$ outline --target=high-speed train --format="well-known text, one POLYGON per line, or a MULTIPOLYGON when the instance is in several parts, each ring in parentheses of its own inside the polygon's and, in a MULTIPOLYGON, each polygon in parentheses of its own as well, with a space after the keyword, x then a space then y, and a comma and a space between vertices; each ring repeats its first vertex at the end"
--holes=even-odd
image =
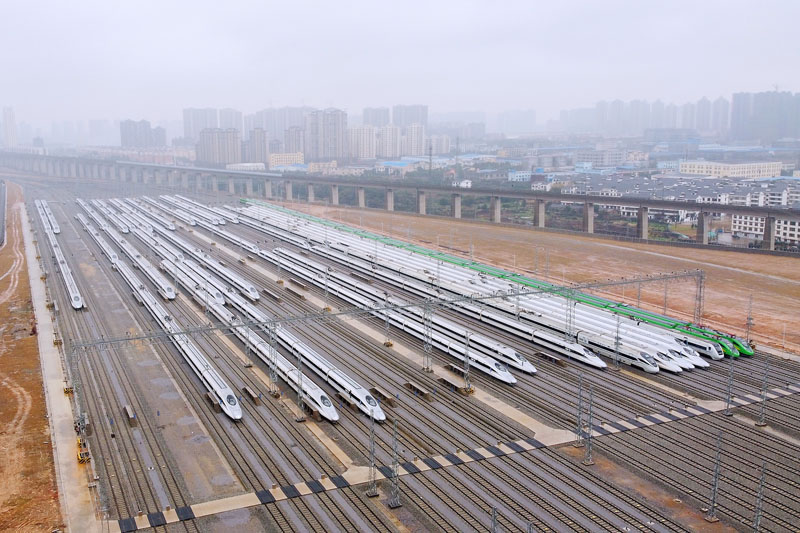
POLYGON ((197 207, 174 196, 162 195, 159 198, 173 206, 183 210, 196 217, 198 221, 202 220, 210 223, 214 225, 225 225, 226 223, 224 218, 206 210, 197 207))
POLYGON ((56 235, 60 234, 60 227, 46 200, 40 200, 42 208, 43 209, 52 232, 56 235))
POLYGON ((125 197, 124 201, 129 207, 160 224, 169 230, 174 231, 176 230, 176 226, 169 220, 159 214, 146 209, 134 200, 125 197))
MULTIPOLYGON (((338 229, 322 228, 322 224, 315 224, 305 220, 300 225, 296 223, 297 219, 288 215, 278 208, 270 209, 253 206, 238 210, 241 213, 245 213, 249 216, 259 217, 277 226, 286 225, 291 218, 296 227, 302 225, 302 232, 310 239, 317 242, 323 241, 323 232, 326 238, 329 231, 335 240, 337 235, 340 240, 341 250, 350 255, 351 249, 369 257, 373 245, 378 248, 377 240, 366 242, 362 239, 338 229)), ((381 256, 394 262, 393 268, 406 274, 421 278, 419 272, 425 271, 428 282, 433 281, 431 274, 433 259, 380 244, 381 256)), ((503 284, 502 280, 484 276, 475 276, 474 272, 463 272, 460 281, 463 286, 466 282, 474 286, 476 279, 480 279, 480 284, 503 284)), ((699 340, 701 344, 691 346, 691 350, 698 350, 704 355, 717 359, 718 353, 713 344, 694 337, 690 338, 699 340)), ((454 272, 461 268, 454 265, 440 263, 443 278, 450 281, 455 281, 454 272)), ((675 332, 657 327, 658 331, 649 332, 665 339, 673 336, 680 341, 685 340, 685 335, 674 335, 675 332)), ((690 358, 696 354, 691 351, 682 350, 679 345, 673 348, 684 353, 690 358)), ((697 364, 692 363, 696 366, 703 366, 703 363, 697 364)), ((437 278, 441 275, 437 271, 437 278)), ((367 257, 372 260, 377 258, 367 257)))
MULTIPOLYGON (((380 277, 386 281, 397 284, 399 278, 385 277, 378 263, 383 268, 387 263, 399 274, 408 274, 412 269, 390 264, 388 259, 376 259, 368 252, 357 252, 348 248, 345 254, 334 247, 329 248, 314 246, 313 251, 371 275, 380 277)), ((556 335, 565 336, 565 315, 553 316, 535 311, 520 297, 521 304, 520 322, 536 329, 542 329, 556 335)), ((616 353, 614 339, 608 335, 602 336, 602 330, 585 331, 583 336, 577 338, 577 342, 593 352, 606 356, 616 353), (593 345, 588 344, 591 335, 593 345), (598 346, 605 346, 601 350, 598 346)), ((658 371, 656 360, 657 354, 652 350, 642 349, 637 345, 624 350, 627 356, 618 358, 620 362, 641 368, 648 372, 658 371)), ((441 288, 457 295, 468 295, 475 291, 473 287, 466 287, 452 283, 447 279, 440 279, 437 283, 441 288)), ((514 307, 499 298, 494 300, 486 300, 486 305, 494 310, 513 316, 514 307)), ((440 295, 429 285, 433 282, 427 268, 419 271, 414 271, 418 280, 429 284, 428 294, 435 297, 440 295)), ((474 309, 453 304, 452 309, 459 311, 464 310, 467 315, 474 315, 474 309)), ((680 370, 678 365, 665 360, 663 365, 671 370, 680 370)), ((399 287, 406 288, 412 281, 405 282, 401 281, 399 287)))
POLYGON ((165 332, 169 333, 169 338, 218 404, 224 413, 233 420, 240 420, 242 416, 242 408, 234 391, 210 364, 194 342, 185 333, 181 333, 181 328, 136 276, 123 260, 119 260, 114 266, 129 286, 137 300, 142 303, 159 324, 165 332))
POLYGON ((198 225, 211 232, 235 244, 239 247, 251 253, 258 253, 259 249, 255 244, 249 241, 211 224, 199 220, 198 225))
POLYGON ((228 221, 237 224, 240 222, 238 216, 226 210, 210 206, 205 205, 183 196, 177 194, 173 197, 193 206, 198 209, 208 211, 222 217, 228 221))
POLYGON ((197 219, 192 215, 181 210, 169 207, 147 196, 141 196, 142 200, 151 206, 156 208, 171 216, 173 216, 177 219, 191 226, 197 226, 197 219))
POLYGON ((224 305, 225 301, 221 293, 214 287, 204 283, 193 275, 193 273, 190 269, 184 268, 182 262, 173 262, 167 259, 163 259, 159 265, 161 269, 171 275, 171 277, 196 296, 197 302, 207 307, 213 304, 224 305))
POLYGON ((54 234, 50 226, 44 207, 40 204, 36 204, 37 210, 39 215, 45 232, 54 254, 57 268, 64 283, 70 301, 70 305, 76 310, 82 310, 85 306, 85 302, 73 277, 72 272, 66 260, 54 234))
POLYGON ((335 423, 339 420, 339 414, 332 402, 324 392, 309 378, 303 378, 299 370, 276 350, 272 349, 266 341, 242 323, 240 319, 225 307, 223 303, 206 301, 202 288, 192 286, 192 280, 184 273, 178 271, 176 275, 181 282, 192 294, 194 299, 203 306, 223 323, 229 326, 231 331, 253 352, 268 366, 273 367, 286 384, 302 397, 304 402, 319 413, 325 419, 335 423))
MULTIPOLYGON (((413 321, 424 323, 424 310, 419 307, 410 306, 404 301, 396 297, 386 295, 377 289, 339 272, 330 272, 329 276, 372 301, 397 306, 399 314, 413 321)), ((512 348, 478 333, 471 333, 470 344, 472 351, 478 352, 509 366, 530 374, 535 374, 536 370, 534 366, 512 348)), ((463 343, 465 336, 468 332, 467 328, 436 314, 431 314, 431 326, 433 330, 450 339, 453 343, 447 343, 447 350, 442 350, 450 353, 450 344, 457 345, 463 343)), ((306 273, 302 269, 308 269, 315 272, 317 276, 323 275, 326 270, 324 266, 288 250, 281 248, 276 248, 271 253, 280 256, 299 267, 298 272, 308 279, 314 277, 310 272, 306 273)), ((396 326, 405 330, 406 326, 396 326)))
MULTIPOLYGON (((425 340, 425 327, 417 320, 384 308, 384 303, 382 299, 372 299, 338 282, 328 280, 327 287, 329 292, 360 308, 370 310, 372 315, 383 320, 388 319, 391 325, 421 340, 425 340)), ((470 350, 462 340, 456 341, 433 329, 430 337, 431 345, 463 363, 468 356, 470 366, 498 380, 508 384, 514 384, 517 380, 508 370, 505 364, 485 355, 474 348, 470 350)), ((326 286, 324 279, 296 263, 287 261, 286 268, 294 274, 320 287, 326 286)), ((274 264, 277 260, 277 256, 263 250, 258 254, 274 264)))
MULTIPOLYGON (((605 362, 589 350, 573 342, 564 340, 563 335, 549 334, 539 327, 535 327, 527 322, 517 320, 513 316, 485 306, 480 306, 463 302, 455 302, 450 305, 450 309, 464 315, 478 320, 491 326, 513 334, 518 337, 557 352, 570 358, 596 368, 603 369, 607 367, 605 362)), ((439 292, 432 292, 430 286, 424 285, 417 281, 403 278, 389 271, 381 269, 372 269, 359 259, 351 257, 352 262, 347 264, 352 268, 423 297, 439 296, 439 292)), ((340 252, 321 246, 313 246, 311 250, 320 255, 337 260, 343 259, 340 252)))
POLYGON ((108 259, 112 265, 115 264, 119 257, 108 242, 104 239, 102 237, 99 232, 88 220, 85 216, 78 212, 75 217, 83 226, 100 248, 102 252, 108 259))

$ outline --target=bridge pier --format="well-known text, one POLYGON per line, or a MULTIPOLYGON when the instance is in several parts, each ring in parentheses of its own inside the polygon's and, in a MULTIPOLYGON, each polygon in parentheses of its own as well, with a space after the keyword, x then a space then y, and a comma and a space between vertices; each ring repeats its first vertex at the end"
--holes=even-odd
POLYGON ((333 183, 330 187, 331 197, 331 202, 330 200, 331 205, 339 205, 339 186, 333 183))
POLYGON ((417 210, 418 214, 422 215, 426 215, 426 191, 418 189, 417 192, 417 210))
POLYGON ((637 234, 638 238, 646 240, 649 238, 649 208, 645 206, 640 206, 638 210, 637 219, 637 234))
POLYGON ((227 192, 232 195, 236 194, 236 185, 235 178, 229 176, 227 180, 227 192))
POLYGON ((460 219, 462 215, 462 195, 459 193, 453 193, 451 196, 451 215, 453 218, 460 219))
POLYGON ((492 223, 500 223, 502 219, 501 218, 501 206, 502 204, 500 196, 492 196, 490 200, 490 215, 492 223))
POLYGON ((307 198, 309 203, 313 203, 315 200, 314 184, 313 183, 309 183, 308 185, 307 183, 307 198))
POLYGON ((583 231, 587 233, 594 233, 594 204, 590 202, 586 202, 584 205, 583 220, 583 231))
POLYGON ((546 201, 542 200, 536 200, 534 205, 533 212, 533 223, 535 227, 542 228, 546 228, 546 201))
POLYGON ((394 190, 392 189, 388 189, 387 187, 386 192, 386 210, 389 211, 394 211, 394 190))
POLYGON ((357 187, 357 204, 359 208, 364 208, 366 207, 365 196, 365 188, 363 187, 357 187))
POLYGON ((709 213, 699 212, 697 218, 697 223, 696 238, 697 242, 706 245, 709 243, 708 234, 708 223, 709 213))
POLYGON ((293 186, 291 181, 290 180, 286 180, 284 184, 285 192, 285 199, 288 203, 289 202, 293 201, 293 186))
POLYGON ((776 224, 776 217, 768 216, 764 218, 765 225, 764 228, 764 234, 763 239, 760 248, 773 251, 775 250, 776 224))
POLYGON ((264 180, 263 185, 263 198, 268 199, 272 197, 272 182, 269 180, 264 180))

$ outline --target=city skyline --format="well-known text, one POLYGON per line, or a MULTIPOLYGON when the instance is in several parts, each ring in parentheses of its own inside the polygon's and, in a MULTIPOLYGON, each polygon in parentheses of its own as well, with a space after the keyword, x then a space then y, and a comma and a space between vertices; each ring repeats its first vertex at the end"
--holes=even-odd
POLYGON ((175 2, 165 6, 148 3, 111 8, 104 3, 86 2, 71 7, 47 0, 36 7, 13 1, 0 27, 0 45, 15 52, 0 59, 0 70, 14 74, 14 83, 0 88, 0 105, 14 107, 18 116, 35 125, 51 121, 119 117, 177 120, 183 107, 235 108, 244 111, 286 106, 336 107, 353 114, 364 107, 379 107, 401 102, 422 102, 441 112, 475 110, 496 114, 507 109, 535 109, 541 122, 556 118, 562 109, 587 106, 598 100, 641 99, 681 102, 773 88, 800 88, 800 73, 791 68, 775 69, 774 64, 800 64, 800 51, 783 41, 800 12, 798 3, 773 1, 757 6, 742 2, 673 3, 670 9, 644 4, 630 10, 628 3, 563 3, 556 6, 533 6, 519 1, 489 8, 477 1, 457 5, 412 3, 401 10, 351 9, 325 4, 269 5, 241 2, 236 9, 215 4, 175 2), (267 23, 263 21, 302 21, 302 36, 293 24, 267 23), (597 25, 600 15, 615 14, 597 25), (749 76, 739 75, 745 65, 749 76), (761 61, 767 53, 773 61, 761 61))

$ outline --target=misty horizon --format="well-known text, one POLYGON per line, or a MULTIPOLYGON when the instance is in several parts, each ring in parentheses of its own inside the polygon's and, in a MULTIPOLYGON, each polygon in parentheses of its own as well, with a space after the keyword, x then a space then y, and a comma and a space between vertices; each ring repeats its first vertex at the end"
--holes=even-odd
POLYGON ((424 3, 405 4, 403 11, 366 2, 341 5, 302 3, 265 5, 244 2, 224 6, 203 2, 112 6, 97 1, 65 6, 51 0, 35 5, 14 1, 7 5, 0 40, 5 51, 0 67, 13 82, 0 87, 0 105, 14 108, 17 119, 41 127, 53 121, 103 119, 179 120, 184 107, 234 108, 246 113, 283 106, 336 107, 358 116, 363 108, 418 103, 428 105, 432 113, 479 111, 489 115, 509 110, 535 110, 539 124, 558 117, 560 110, 593 106, 598 100, 645 100, 679 104, 745 92, 800 89, 800 73, 788 66, 800 63, 800 49, 784 44, 800 11, 798 3, 775 1, 755 6, 745 2, 672 3, 669 8, 623 2, 534 6, 524 2, 507 3, 499 7, 477 2, 443 5, 424 3))

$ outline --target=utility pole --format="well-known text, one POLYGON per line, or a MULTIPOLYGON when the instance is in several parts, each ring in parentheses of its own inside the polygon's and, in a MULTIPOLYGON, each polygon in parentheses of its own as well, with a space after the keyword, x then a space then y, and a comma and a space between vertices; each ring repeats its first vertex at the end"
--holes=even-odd
POLYGON ((385 337, 384 346, 389 347, 394 346, 390 338, 390 319, 389 308, 388 293, 384 293, 384 312, 385 322, 384 327, 385 337))
POLYGON ((299 411, 295 422, 304 422, 306 419, 305 414, 305 407, 303 401, 303 384, 302 361, 301 357, 298 351, 297 356, 298 387, 297 403, 298 411, 299 411))
POLYGON ((733 357, 731 354, 730 358, 729 369, 729 374, 727 383, 726 398, 726 407, 724 412, 724 416, 732 416, 731 406, 732 400, 732 390, 734 369, 733 366, 733 357))
POLYGON ((270 364, 269 372, 270 384, 270 392, 272 396, 277 397, 279 392, 277 381, 278 380, 277 373, 277 351, 275 346, 276 342, 276 325, 274 321, 269 323, 270 364))
POLYGON ((429 299, 426 299, 423 309, 424 344, 423 357, 423 372, 433 372, 432 365, 432 317, 433 311, 431 303, 429 299))
POLYGON ((465 340, 464 363, 463 369, 464 375, 464 387, 466 392, 470 393, 472 390, 470 378, 470 367, 469 346, 470 342, 471 332, 467 331, 465 334, 465 340))
POLYGON ((496 507, 492 507, 491 512, 491 518, 490 533, 498 533, 498 526, 497 511, 496 507))
POLYGON ((373 413, 373 409, 370 409, 370 441, 369 458, 370 462, 369 469, 369 480, 368 489, 365 494, 370 498, 378 496, 376 481, 375 449, 375 423, 373 413))
POLYGON ((619 364, 619 357, 620 335, 620 315, 616 312, 616 323, 615 346, 614 367, 615 371, 620 369, 619 364))
POLYGON ((753 300, 752 290, 749 297, 748 309, 748 313, 746 323, 746 340, 749 345, 751 338, 751 331, 753 324, 752 308, 753 300))
POLYGON ((391 494, 388 506, 393 509, 402 506, 400 499, 399 476, 398 444, 397 420, 395 418, 393 429, 393 454, 392 473, 391 494))
POLYGON ((592 452, 593 436, 593 385, 590 383, 589 394, 588 426, 588 431, 586 439, 586 443, 585 456, 582 463, 586 466, 594 465, 592 452))

